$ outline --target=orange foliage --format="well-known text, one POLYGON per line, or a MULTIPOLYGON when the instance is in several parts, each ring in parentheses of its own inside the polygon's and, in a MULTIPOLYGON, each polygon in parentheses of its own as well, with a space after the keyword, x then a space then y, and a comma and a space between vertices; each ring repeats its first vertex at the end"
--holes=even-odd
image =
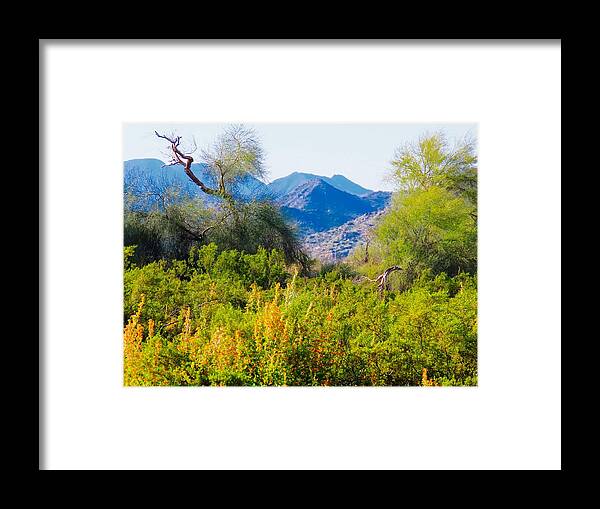
POLYGON ((427 369, 423 367, 422 374, 422 385, 425 386, 439 386, 439 384, 433 379, 429 379, 427 375, 427 369))
POLYGON ((139 367, 142 356, 142 346, 144 326, 140 323, 141 314, 145 300, 145 295, 142 294, 140 303, 137 312, 131 316, 127 324, 124 329, 124 349, 125 379, 124 381, 125 385, 137 385, 139 372, 139 367))

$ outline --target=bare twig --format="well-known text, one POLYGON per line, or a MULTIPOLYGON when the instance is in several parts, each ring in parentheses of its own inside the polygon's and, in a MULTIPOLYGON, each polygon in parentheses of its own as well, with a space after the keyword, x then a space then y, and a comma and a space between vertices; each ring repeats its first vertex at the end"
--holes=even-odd
POLYGON ((391 273, 395 271, 403 270, 403 268, 397 265, 395 265, 388 268, 381 274, 377 278, 373 279, 363 275, 361 279, 365 279, 371 282, 377 283, 377 287, 379 295, 383 297, 383 290, 389 290, 389 283, 388 278, 391 273))

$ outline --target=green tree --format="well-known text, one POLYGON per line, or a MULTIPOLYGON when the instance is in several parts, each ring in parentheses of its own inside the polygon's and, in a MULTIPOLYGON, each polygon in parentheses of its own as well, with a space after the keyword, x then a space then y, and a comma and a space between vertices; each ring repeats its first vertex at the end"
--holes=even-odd
POLYGON ((207 207, 200 199, 185 199, 178 201, 160 201, 161 205, 147 211, 125 209, 124 240, 125 245, 138 245, 133 260, 140 265, 161 259, 186 259, 192 247, 216 242, 220 250, 234 249, 248 253, 256 253, 262 247, 268 250, 277 249, 283 252, 287 262, 299 264, 305 273, 309 268, 309 259, 302 249, 294 228, 288 224, 278 208, 271 203, 258 201, 249 203, 235 202, 225 207, 207 207), (231 207, 235 207, 235 213, 232 213, 231 207))
POLYGON ((420 137, 417 142, 409 143, 396 150, 392 165, 392 178, 397 184, 400 190, 410 191, 418 189, 426 189, 432 186, 439 186, 467 199, 475 206, 477 197, 477 165, 476 144, 474 138, 466 138, 453 146, 449 144, 443 132, 431 134, 426 134, 420 137))
POLYGON ((372 277, 387 268, 400 266, 401 270, 394 272, 393 278, 400 281, 400 289, 407 289, 425 271, 433 275, 444 272, 453 275, 463 272, 475 273, 477 265, 477 158, 474 139, 466 139, 451 147, 443 133, 421 135, 417 142, 409 143, 398 149, 392 162, 391 177, 398 187, 389 210, 383 217, 375 231, 373 242, 370 248, 370 261, 364 263, 363 271, 372 277))
POLYGON ((430 186, 429 188, 400 193, 395 196, 390 210, 385 216, 375 232, 385 266, 400 264, 404 269, 405 277, 411 282, 423 269, 429 269, 435 274, 442 272, 452 275, 462 272, 475 272, 477 256, 477 238, 476 225, 471 216, 472 206, 464 199, 439 186, 430 186))

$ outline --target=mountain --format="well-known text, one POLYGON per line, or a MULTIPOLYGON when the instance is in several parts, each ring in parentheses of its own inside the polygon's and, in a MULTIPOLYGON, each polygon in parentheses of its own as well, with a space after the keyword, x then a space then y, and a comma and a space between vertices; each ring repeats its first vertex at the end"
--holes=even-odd
POLYGON ((382 208, 380 197, 370 200, 340 190, 319 178, 314 178, 297 186, 277 200, 285 216, 298 224, 300 237, 313 233, 336 227, 358 216, 376 211, 382 208))
POLYGON ((295 172, 285 177, 279 178, 268 184, 269 189, 274 196, 279 197, 284 196, 297 186, 301 185, 314 178, 314 175, 303 173, 295 172))
POLYGON ((294 172, 292 174, 275 180, 267 185, 274 196, 279 197, 284 196, 298 186, 314 179, 319 179, 327 183, 337 189, 357 196, 363 196, 373 192, 355 183, 341 175, 335 175, 332 177, 321 176, 308 173, 294 172))
POLYGON ((279 204, 286 207, 295 208, 309 211, 329 212, 331 208, 347 211, 351 213, 355 213, 360 211, 365 212, 372 206, 364 200, 352 194, 340 190, 330 185, 321 179, 315 178, 304 183, 296 187, 290 192, 278 200, 279 204))

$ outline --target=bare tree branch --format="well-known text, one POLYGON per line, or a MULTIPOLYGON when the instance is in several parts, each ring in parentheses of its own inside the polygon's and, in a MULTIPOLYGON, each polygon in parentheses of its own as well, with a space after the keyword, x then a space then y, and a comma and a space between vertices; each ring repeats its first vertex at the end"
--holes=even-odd
POLYGON ((165 166, 171 166, 179 164, 183 166, 186 174, 204 193, 215 196, 219 196, 227 199, 231 199, 224 189, 218 190, 208 187, 195 175, 191 169, 191 166, 194 160, 192 156, 181 151, 179 147, 181 140, 181 136, 173 137, 162 135, 155 131, 156 136, 166 140, 171 144, 172 158, 165 166))
POLYGON ((377 278, 373 279, 363 275, 361 279, 365 279, 371 282, 377 283, 377 287, 380 298, 383 296, 383 290, 390 290, 388 278, 391 273, 395 271, 403 270, 403 268, 397 265, 395 265, 388 268, 381 274, 377 278))

